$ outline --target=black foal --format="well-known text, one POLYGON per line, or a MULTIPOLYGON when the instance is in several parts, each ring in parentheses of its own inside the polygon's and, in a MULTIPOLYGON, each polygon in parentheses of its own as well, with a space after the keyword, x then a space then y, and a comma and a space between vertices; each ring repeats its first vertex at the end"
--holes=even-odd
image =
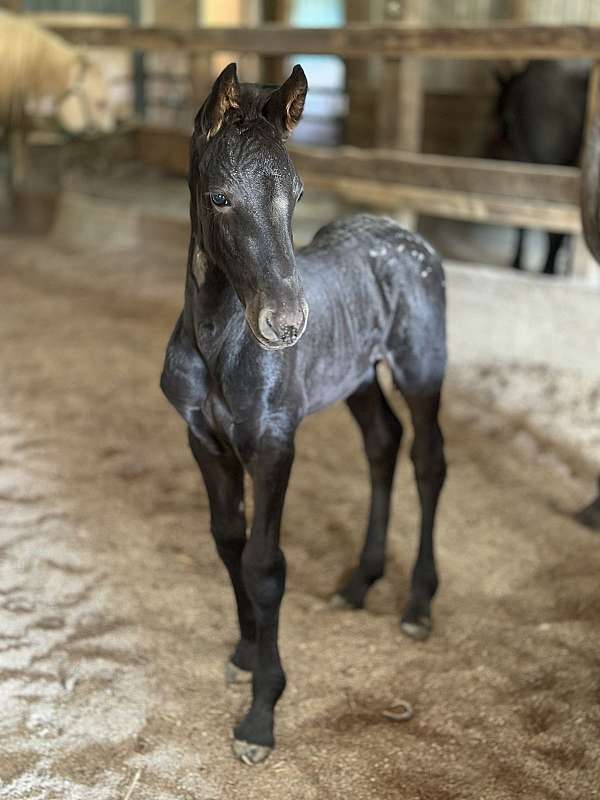
POLYGON ((431 601, 437 587, 433 548, 434 517, 445 474, 443 441, 437 417, 446 360, 444 276, 439 259, 427 243, 388 219, 359 215, 323 227, 309 246, 294 254, 290 220, 303 188, 283 144, 301 117, 307 90, 306 76, 298 65, 279 90, 238 83, 233 63, 222 72, 197 116, 191 144, 189 177, 191 226, 184 308, 169 342, 161 384, 166 396, 188 423, 190 447, 203 475, 210 501, 212 531, 218 551, 230 575, 237 603, 240 637, 226 670, 229 682, 252 677, 253 699, 248 713, 235 729, 234 753, 248 764, 263 760, 273 746, 274 706, 286 686, 277 643, 279 610, 285 584, 286 565, 279 539, 284 500, 294 455, 294 434, 303 417, 344 398, 362 431, 372 484, 372 500, 365 545, 357 568, 336 597, 336 603, 359 608, 371 584, 383 574, 391 491, 402 428, 386 401, 374 375, 377 362, 385 360, 410 409, 414 428, 413 459, 422 515, 420 546, 401 628, 415 638, 426 638, 431 628, 431 601), (254 516, 247 540, 243 498, 244 469, 253 480, 254 516))

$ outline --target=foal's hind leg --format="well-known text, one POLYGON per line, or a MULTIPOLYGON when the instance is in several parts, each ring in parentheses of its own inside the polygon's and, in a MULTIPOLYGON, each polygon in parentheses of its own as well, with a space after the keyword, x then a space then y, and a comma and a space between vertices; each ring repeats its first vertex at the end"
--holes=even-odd
POLYGON ((229 683, 251 680, 255 657, 255 623, 252 605, 243 582, 242 571, 242 555, 246 542, 246 525, 243 507, 243 468, 234 453, 215 454, 206 448, 200 440, 189 430, 189 442, 193 455, 202 473, 209 498, 211 517, 211 529, 219 555, 228 571, 236 599, 240 632, 240 639, 226 667, 226 678, 229 683))
POLYGON ((401 629, 415 639, 426 639, 431 630, 431 601, 437 589, 438 581, 435 563, 433 537, 435 517, 439 496, 445 480, 446 468, 443 445, 443 438, 438 421, 440 398, 439 391, 432 394, 410 393, 403 390, 403 395, 409 407, 414 428, 414 440, 411 450, 421 510, 420 539, 418 553, 412 575, 410 596, 401 619, 401 629))
POLYGON ((362 432, 365 450, 369 465, 371 484, 371 504, 365 541, 359 563, 344 586, 332 600, 334 606, 348 605, 355 608, 362 607, 367 592, 371 585, 384 574, 385 548, 389 517, 391 492, 399 447, 402 435, 402 425, 389 406, 376 379, 367 388, 358 391, 347 400, 348 406, 362 432))

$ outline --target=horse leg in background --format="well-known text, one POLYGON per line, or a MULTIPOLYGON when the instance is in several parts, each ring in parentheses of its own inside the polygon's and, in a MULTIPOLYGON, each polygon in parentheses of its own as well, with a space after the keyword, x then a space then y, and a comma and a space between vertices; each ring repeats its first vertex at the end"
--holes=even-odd
POLYGON ((13 190, 21 188, 25 183, 27 175, 29 162, 26 138, 24 129, 16 127, 10 127, 7 134, 7 138, 10 168, 10 177, 13 190))
POLYGON ((414 639, 426 639, 432 630, 431 611, 431 601, 437 590, 438 582, 435 564, 433 534, 436 510, 446 474, 443 437, 438 421, 440 401, 440 392, 430 393, 410 393, 401 388, 402 393, 409 407, 414 429, 414 439, 411 449, 411 458, 413 462, 419 498, 421 514, 419 550, 412 574, 410 596, 401 619, 401 629, 414 639))
POLYGON ((548 233, 549 244, 547 257, 543 271, 543 274, 555 274, 555 263, 557 255, 566 235, 561 233, 548 233))
POLYGON ((7 197, 10 213, 10 225, 20 228, 29 224, 23 205, 21 194, 25 186, 29 172, 29 153, 27 147, 26 135, 23 128, 11 125, 6 129, 6 143, 8 155, 7 190, 7 197))
POLYGON ((253 607, 256 624, 256 656, 253 677, 253 698, 249 711, 235 729, 234 754, 246 763, 258 763, 266 758, 274 745, 274 708, 285 687, 286 681, 278 649, 278 633, 279 611, 285 587, 286 565, 284 555, 279 545, 280 529, 283 506, 294 455, 293 435, 282 441, 280 430, 276 436, 263 435, 259 446, 244 454, 244 461, 252 479, 254 491, 254 518, 250 537, 243 552, 242 569, 244 585, 253 607))
POLYGON ((243 501, 244 497, 243 468, 233 452, 218 456, 208 450, 189 430, 190 447, 203 476, 209 498, 211 517, 211 529, 219 556, 228 570, 236 599, 240 632, 240 639, 226 667, 226 678, 228 683, 251 681, 255 655, 255 621, 251 603, 244 587, 242 575, 242 555, 246 542, 246 525, 243 501))
POLYGON ((593 530, 600 531, 600 476, 598 482, 598 495, 590 504, 574 515, 576 520, 583 525, 593 530))
POLYGON ((515 254, 513 258, 512 267, 514 269, 521 270, 523 269, 522 262, 522 253, 524 241, 525 231, 522 227, 517 230, 517 244, 515 254))
POLYGON ((402 425, 389 406, 375 376, 373 382, 358 391, 347 400, 348 406, 361 431, 369 466, 371 486, 371 502, 366 535, 359 563, 341 589, 332 599, 332 606, 360 608, 371 585, 384 575, 385 549, 390 509, 391 494, 397 458, 403 432, 402 425))

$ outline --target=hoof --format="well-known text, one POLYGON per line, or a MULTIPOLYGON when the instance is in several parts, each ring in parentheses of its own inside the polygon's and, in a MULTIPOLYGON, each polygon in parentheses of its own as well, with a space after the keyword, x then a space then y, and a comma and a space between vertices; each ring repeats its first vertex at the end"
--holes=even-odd
POLYGON ((271 747, 255 744, 242 740, 234 739, 232 747, 234 755, 245 764, 252 766, 264 761, 270 754, 272 750, 271 747))
POLYGON ((253 675, 252 671, 242 669, 236 666, 232 661, 228 661, 225 667, 225 679, 228 686, 251 683, 253 675))
POLYGON ((401 629, 406 635, 415 640, 422 641, 426 640, 430 636, 432 629, 432 620, 428 617, 420 617, 414 621, 401 621, 401 629))
POLYGON ((356 610, 362 607, 355 605, 346 599, 342 594, 336 593, 329 601, 328 605, 330 609, 339 610, 356 610))

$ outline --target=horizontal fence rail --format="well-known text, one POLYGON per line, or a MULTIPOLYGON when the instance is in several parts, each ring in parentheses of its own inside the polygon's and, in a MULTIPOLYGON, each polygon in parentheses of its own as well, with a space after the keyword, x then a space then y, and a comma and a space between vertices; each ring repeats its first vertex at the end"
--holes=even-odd
MULTIPOLYGON (((401 207, 436 216, 537 228, 578 234, 581 230, 579 203, 580 171, 576 168, 543 166, 510 162, 347 147, 325 148, 292 146, 288 147, 302 180, 309 186, 331 189, 352 203, 393 212, 401 207)), ((162 129, 144 128, 137 132, 137 151, 142 160, 181 175, 188 174, 189 135, 183 132, 162 129)))
POLYGON ((255 52, 266 55, 286 55, 291 53, 336 55, 349 58, 375 56, 398 58, 417 56, 432 59, 539 59, 600 58, 600 26, 540 26, 505 24, 490 26, 466 27, 426 27, 422 26, 353 24, 340 28, 296 28, 275 24, 265 24, 258 28, 198 28, 182 31, 161 28, 129 27, 118 29, 98 25, 86 27, 54 24, 52 29, 72 42, 82 45, 126 48, 136 50, 177 50, 255 52))

